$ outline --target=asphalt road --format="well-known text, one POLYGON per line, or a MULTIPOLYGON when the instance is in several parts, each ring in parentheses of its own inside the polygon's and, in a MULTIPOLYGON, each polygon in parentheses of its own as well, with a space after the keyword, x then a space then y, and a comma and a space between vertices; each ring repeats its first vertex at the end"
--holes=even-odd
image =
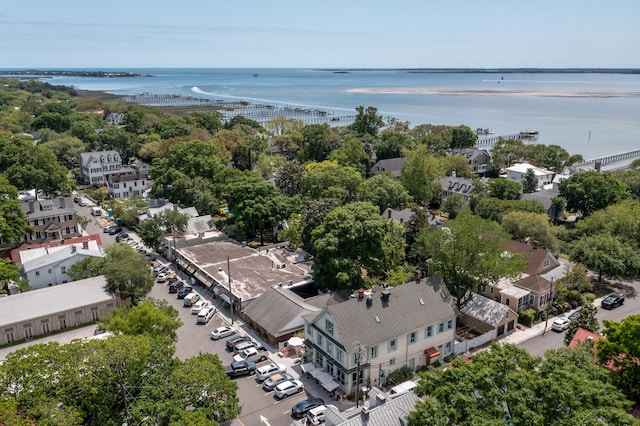
MULTIPOLYGON (((597 317, 600 321, 601 330, 604 326, 601 320, 620 321, 630 315, 640 314, 640 297, 638 294, 640 291, 640 282, 627 282, 627 295, 623 305, 612 310, 608 310, 598 307, 597 317)), ((536 336, 517 345, 526 350, 531 354, 537 356, 542 356, 548 349, 557 348, 564 346, 564 337, 565 331, 561 332, 557 332, 550 330, 543 335, 536 336)))

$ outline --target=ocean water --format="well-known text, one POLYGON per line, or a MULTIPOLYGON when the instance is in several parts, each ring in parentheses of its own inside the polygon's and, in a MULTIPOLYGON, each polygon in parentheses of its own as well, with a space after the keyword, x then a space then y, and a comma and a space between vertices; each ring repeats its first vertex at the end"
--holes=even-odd
POLYGON ((571 154, 581 154, 587 159, 631 150, 640 149, 640 74, 556 73, 422 73, 397 70, 371 70, 340 72, 305 69, 117 69, 151 76, 147 77, 105 79, 80 77, 54 77, 50 83, 68 85, 87 90, 102 90, 116 94, 132 94, 146 92, 157 94, 176 94, 226 100, 239 99, 253 102, 319 108, 343 115, 353 115, 357 106, 374 106, 383 117, 391 116, 414 125, 425 124, 467 125, 472 128, 489 128, 497 135, 507 135, 534 128, 540 132, 539 143, 561 145, 571 154))

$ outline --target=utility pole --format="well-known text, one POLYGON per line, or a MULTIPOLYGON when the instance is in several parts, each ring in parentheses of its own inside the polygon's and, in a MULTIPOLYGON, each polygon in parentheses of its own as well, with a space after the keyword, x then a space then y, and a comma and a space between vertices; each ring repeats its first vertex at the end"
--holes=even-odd
POLYGON ((362 352, 364 348, 362 344, 358 341, 357 341, 353 343, 357 350, 357 368, 356 375, 355 392, 356 408, 358 408, 359 404, 359 394, 358 396, 360 381, 360 366, 361 362, 362 352))
POLYGON ((545 310, 545 326, 543 332, 543 337, 546 332, 548 323, 548 313, 549 307, 551 307, 553 303, 553 282, 554 280, 552 275, 551 279, 550 294, 550 303, 545 310))
POLYGON ((232 291, 232 281, 230 273, 230 265, 229 256, 227 256, 228 278, 229 289, 230 295, 231 321, 231 325, 234 325, 234 308, 235 300, 232 291))

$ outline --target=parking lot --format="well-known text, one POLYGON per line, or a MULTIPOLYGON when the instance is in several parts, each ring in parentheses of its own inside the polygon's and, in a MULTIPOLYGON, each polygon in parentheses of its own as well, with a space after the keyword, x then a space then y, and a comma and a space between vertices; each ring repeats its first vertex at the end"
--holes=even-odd
MULTIPOLYGON (((201 352, 216 353, 224 366, 231 364, 233 354, 225 349, 227 338, 216 340, 210 340, 210 332, 221 325, 231 325, 230 313, 226 306, 218 299, 213 299, 211 292, 202 287, 194 287, 202 298, 209 301, 219 310, 207 325, 196 324, 196 315, 191 314, 191 307, 183 307, 183 300, 177 298, 176 294, 170 294, 168 290, 168 283, 156 283, 149 296, 158 299, 165 299, 177 310, 184 325, 177 330, 178 340, 176 347, 176 356, 182 360, 197 355, 201 352)), ((231 424, 236 425, 264 425, 265 421, 274 426, 295 424, 291 414, 291 407, 308 397, 304 391, 278 401, 271 392, 266 392, 262 389, 262 385, 256 381, 254 376, 247 376, 234 379, 238 385, 238 395, 243 408, 239 419, 231 424)), ((281 362, 274 354, 275 350, 260 340, 235 318, 233 327, 238 328, 239 334, 246 334, 259 341, 271 351, 274 362, 281 362)), ((298 374, 290 369, 286 370, 297 379, 298 374)), ((257 364, 259 367, 272 361, 268 360, 257 364)), ((187 282, 186 276, 180 278, 187 282)))

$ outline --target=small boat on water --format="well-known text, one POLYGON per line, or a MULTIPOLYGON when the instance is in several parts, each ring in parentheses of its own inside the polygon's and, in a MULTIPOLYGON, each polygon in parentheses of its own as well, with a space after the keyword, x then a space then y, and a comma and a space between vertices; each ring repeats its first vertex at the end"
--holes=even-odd
POLYGON ((539 136, 539 131, 535 129, 532 129, 528 130, 524 130, 520 132, 520 136, 523 138, 530 139, 537 139, 539 136))

